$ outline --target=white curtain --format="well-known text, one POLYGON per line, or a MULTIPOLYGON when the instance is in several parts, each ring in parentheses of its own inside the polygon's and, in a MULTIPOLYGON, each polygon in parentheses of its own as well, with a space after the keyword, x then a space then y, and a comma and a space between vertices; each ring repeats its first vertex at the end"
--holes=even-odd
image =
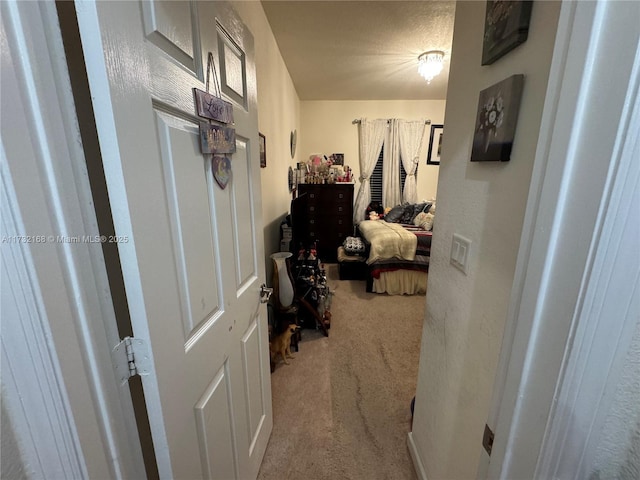
POLYGON ((356 199, 354 207, 354 223, 358 223, 365 218, 365 211, 370 202, 370 187, 369 178, 374 169, 382 147, 387 129, 387 120, 383 119, 373 120, 361 119, 359 126, 359 142, 360 156, 359 160, 360 168, 360 187, 356 199))
POLYGON ((426 132, 426 124, 424 120, 418 121, 412 121, 398 120, 399 144, 402 163, 407 175, 404 186, 402 198, 403 202, 413 203, 417 203, 417 186, 416 175, 420 159, 419 158, 426 132))
POLYGON ((383 159, 382 186, 382 197, 383 207, 393 207, 402 203, 402 196, 400 180, 400 163, 399 124, 400 120, 392 118, 389 122, 389 128, 385 139, 383 159))

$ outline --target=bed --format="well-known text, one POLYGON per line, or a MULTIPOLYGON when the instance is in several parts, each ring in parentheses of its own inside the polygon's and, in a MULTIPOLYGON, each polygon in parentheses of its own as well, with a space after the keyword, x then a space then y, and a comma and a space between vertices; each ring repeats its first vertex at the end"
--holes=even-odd
POLYGON ((358 227, 361 236, 366 246, 367 280, 367 291, 371 292, 398 295, 406 294, 410 295, 426 293, 427 280, 432 234, 431 228, 433 221, 433 213, 429 219, 428 225, 418 221, 418 215, 430 210, 431 203, 424 204, 406 205, 402 206, 406 214, 402 216, 393 215, 393 210, 387 214, 388 219, 397 221, 373 220, 361 221, 358 227), (415 220, 418 225, 411 223, 415 220))

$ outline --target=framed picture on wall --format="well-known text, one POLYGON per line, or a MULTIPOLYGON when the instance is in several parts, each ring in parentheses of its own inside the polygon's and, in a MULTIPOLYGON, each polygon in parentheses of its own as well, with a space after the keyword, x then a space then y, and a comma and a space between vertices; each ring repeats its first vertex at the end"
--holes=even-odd
POLYGON ((259 149, 260 167, 262 168, 266 168, 266 139, 264 135, 260 133, 259 134, 259 149))
POLYGON ((431 128, 428 151, 427 154, 427 165, 440 165, 440 160, 441 153, 443 134, 443 124, 432 124, 431 128))
POLYGON ((482 65, 490 65, 510 51, 527 40, 532 6, 533 1, 519 0, 512 1, 502 0, 488 0, 486 8, 482 60, 482 65))
POLYGON ((471 161, 509 161, 514 139, 525 75, 517 74, 481 91, 479 95, 476 123, 471 154, 471 161))

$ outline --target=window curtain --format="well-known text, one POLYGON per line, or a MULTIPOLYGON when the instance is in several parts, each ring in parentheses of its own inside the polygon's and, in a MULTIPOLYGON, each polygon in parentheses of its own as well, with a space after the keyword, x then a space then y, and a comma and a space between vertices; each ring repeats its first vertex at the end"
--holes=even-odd
POLYGON ((360 185, 354 207, 354 223, 358 223, 364 219, 366 209, 370 202, 370 189, 369 178, 374 169, 382 147, 387 129, 387 120, 382 119, 374 120, 361 119, 359 126, 359 147, 360 185))
POLYGON ((403 202, 413 203, 417 203, 417 185, 416 176, 419 163, 419 158, 426 132, 426 124, 424 119, 419 121, 412 121, 398 120, 398 128, 400 155, 402 163, 407 175, 404 186, 402 197, 403 202))
POLYGON ((402 196, 400 178, 400 156, 399 133, 399 125, 400 121, 397 119, 390 119, 389 126, 384 145, 383 160, 382 183, 382 201, 384 207, 393 207, 402 203, 402 196))

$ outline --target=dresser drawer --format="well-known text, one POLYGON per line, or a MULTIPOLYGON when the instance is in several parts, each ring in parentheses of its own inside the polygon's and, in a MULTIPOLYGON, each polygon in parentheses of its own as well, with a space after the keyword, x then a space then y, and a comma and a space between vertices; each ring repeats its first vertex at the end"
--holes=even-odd
POLYGON ((297 246, 301 245, 307 247, 314 243, 316 244, 320 258, 324 261, 334 261, 338 246, 342 244, 346 237, 353 234, 353 184, 314 185, 310 184, 300 184, 298 191, 298 197, 292 207, 294 242, 297 246))

